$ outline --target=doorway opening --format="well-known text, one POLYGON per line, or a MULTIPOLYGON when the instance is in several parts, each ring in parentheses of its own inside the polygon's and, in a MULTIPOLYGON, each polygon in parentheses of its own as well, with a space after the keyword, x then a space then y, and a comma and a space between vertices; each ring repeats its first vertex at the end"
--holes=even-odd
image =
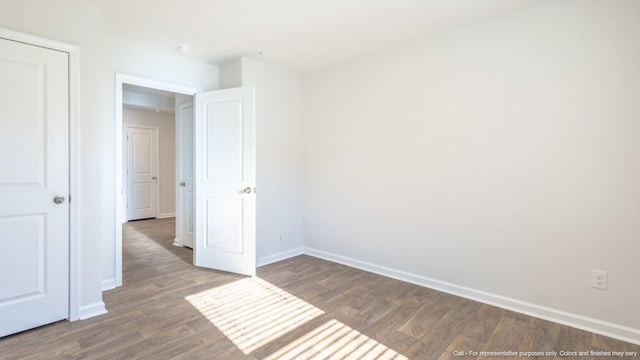
MULTIPOLYGON (((156 161, 155 148, 159 154, 163 147, 160 126, 137 123, 127 127, 125 117, 139 105, 126 104, 125 91, 137 90, 137 96, 157 94, 173 99, 175 143, 174 154, 175 227, 173 245, 190 247, 194 266, 254 276, 256 267, 255 210, 256 169, 255 164, 255 90, 252 85, 229 89, 204 91, 123 74, 116 74, 116 104, 115 215, 114 278, 110 284, 103 282, 103 290, 109 290, 122 285, 123 223, 143 219, 163 220, 159 214, 162 203, 159 191, 163 182, 160 159, 156 161)), ((158 112, 159 107, 154 105, 148 107, 158 112)))
MULTIPOLYGON (((123 84, 123 197, 125 221, 132 221, 150 219, 176 218, 176 208, 181 206, 178 191, 186 181, 181 170, 187 168, 192 170, 193 166, 183 163, 189 161, 184 157, 186 151, 192 157, 192 144, 186 140, 193 137, 191 129, 193 125, 192 97, 133 85, 123 84), (188 132, 187 136, 180 138, 180 144, 177 138, 182 132, 188 132), (180 151, 176 148, 181 145, 180 151)), ((179 242, 181 237, 176 235, 177 245, 185 245, 179 242)))
POLYGON ((163 231, 157 234, 160 240, 170 236, 174 245, 183 246, 180 235, 183 212, 188 209, 188 205, 183 205, 185 188, 179 185, 185 181, 181 173, 186 167, 185 149, 192 149, 187 155, 193 156, 193 132, 185 134, 185 127, 193 125, 193 110, 189 115, 188 124, 184 124, 185 109, 193 106, 193 96, 199 90, 123 74, 116 74, 116 195, 114 284, 103 285, 103 291, 122 285, 122 266, 123 258, 122 249, 123 233, 128 234, 131 229, 149 227, 163 231))

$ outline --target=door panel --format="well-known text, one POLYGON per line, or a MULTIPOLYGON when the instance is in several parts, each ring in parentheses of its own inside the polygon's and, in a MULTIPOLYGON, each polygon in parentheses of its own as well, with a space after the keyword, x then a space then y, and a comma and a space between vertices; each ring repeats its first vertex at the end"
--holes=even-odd
POLYGON ((45 282, 45 257, 40 255, 45 253, 45 243, 46 235, 44 226, 46 219, 45 214, 30 214, 32 215, 4 217, 0 219, 0 232, 5 240, 10 241, 9 246, 2 247, 6 258, 0 265, 0 272, 5 273, 12 273, 12 277, 16 279, 14 286, 0 287, 0 303, 36 296, 42 296, 45 292, 44 288, 45 282))
MULTIPOLYGON (((45 108, 45 72, 46 66, 30 59, 23 61, 14 61, 5 58, 0 60, 0 78, 5 83, 3 87, 3 105, 8 107, 1 109, 4 121, 11 121, 11 131, 0 131, 0 148, 2 159, 2 165, 27 163, 29 166, 17 166, 11 171, 0 171, 0 184, 20 183, 25 184, 46 184, 45 175, 45 138, 47 122, 45 108), (14 103, 11 91, 23 101, 14 103), (20 79, 19 83, 11 83, 9 79, 20 79)), ((0 40, 6 44, 7 40, 0 40)))
POLYGON ((133 185, 132 191, 134 200, 133 202, 134 210, 139 211, 153 208, 152 199, 152 195, 153 191, 151 183, 138 183, 133 185))
POLYGON ((194 118, 193 103, 188 103, 180 106, 178 117, 178 122, 179 166, 179 177, 178 181, 180 185, 178 191, 179 196, 178 203, 181 210, 177 213, 178 240, 181 245, 193 248, 194 244, 194 149, 194 118))
POLYGON ((157 195, 158 157, 157 140, 158 134, 156 129, 129 127, 127 129, 127 158, 128 200, 127 204, 128 214, 128 220, 133 220, 151 218, 155 218, 157 215, 158 200, 157 195))
POLYGON ((206 242, 205 246, 209 249, 215 249, 230 253, 242 254, 243 250, 242 233, 242 225, 243 199, 235 197, 212 197, 207 199, 206 206, 207 231, 205 237, 206 242), (210 234, 216 234, 213 236, 207 236, 210 234))
POLYGON ((242 129, 243 123, 237 119, 242 119, 242 109, 243 103, 242 99, 231 99, 233 100, 219 102, 207 107, 206 116, 207 121, 204 123, 206 135, 204 140, 206 161, 205 176, 212 181, 224 183, 232 182, 237 183, 242 183, 243 179, 243 168, 242 129))
POLYGON ((139 175, 153 175, 151 167, 152 157, 152 150, 153 140, 152 142, 153 132, 140 129, 145 132, 142 133, 135 130, 131 131, 131 136, 130 141, 132 141, 133 149, 133 157, 134 165, 132 169, 134 176, 139 175))
POLYGON ((0 39, 0 138, 0 248, 0 336, 6 335, 67 318, 69 305, 69 206, 67 201, 69 192, 69 149, 68 54, 31 45, 0 39), (57 195, 63 196, 65 201, 57 205, 51 200, 57 195))
POLYGON ((226 271, 255 276, 255 111, 253 86, 207 92, 196 94, 195 101, 195 237, 194 257, 196 265, 226 271))

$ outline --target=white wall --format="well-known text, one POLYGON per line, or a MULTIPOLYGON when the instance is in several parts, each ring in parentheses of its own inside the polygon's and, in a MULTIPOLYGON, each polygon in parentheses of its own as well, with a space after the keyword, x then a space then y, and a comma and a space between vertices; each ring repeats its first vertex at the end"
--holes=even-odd
MULTIPOLYGON (((159 182, 160 186, 159 193, 159 213, 160 217, 168 217, 175 216, 176 194, 176 186, 175 181, 176 177, 175 150, 175 114, 171 113, 146 110, 123 108, 123 139, 126 139, 127 126, 143 126, 154 127, 159 129, 159 182)), ((126 168, 127 160, 128 159, 124 158, 123 163, 126 168)), ((126 141, 124 145, 126 148, 126 141)), ((126 181, 124 185, 126 188, 126 181)))
POLYGON ((308 247, 519 300, 634 328, 640 342, 640 285, 640 219, 640 2, 632 0, 570 0, 545 2, 525 10, 445 34, 419 44, 359 60, 337 68, 311 73, 304 82, 307 149, 305 243, 308 247), (590 288, 590 269, 609 271, 609 291, 590 288))
POLYGON ((302 76, 294 71, 245 57, 239 60, 228 62, 221 66, 220 83, 228 86, 255 85, 256 105, 257 199, 256 252, 259 265, 277 259, 285 252, 302 248, 304 239, 303 192, 304 178, 304 149, 302 107, 302 76))
POLYGON ((80 302, 84 309, 99 308, 102 299, 101 284, 103 280, 109 281, 114 278, 114 208, 115 204, 114 173, 115 152, 114 115, 115 72, 121 72, 203 89, 215 89, 218 85, 218 70, 216 66, 191 60, 174 52, 161 52, 147 48, 143 45, 115 40, 104 35, 101 30, 100 14, 83 2, 67 0, 52 1, 40 0, 25 0, 9 4, 5 11, 0 12, 0 27, 73 44, 80 46, 81 78, 81 117, 79 127, 80 137, 80 191, 77 198, 82 210, 80 221, 80 285, 81 297, 80 302))
POLYGON ((219 65, 219 88, 224 89, 238 87, 242 86, 242 57, 237 58, 229 60, 220 64, 219 65))

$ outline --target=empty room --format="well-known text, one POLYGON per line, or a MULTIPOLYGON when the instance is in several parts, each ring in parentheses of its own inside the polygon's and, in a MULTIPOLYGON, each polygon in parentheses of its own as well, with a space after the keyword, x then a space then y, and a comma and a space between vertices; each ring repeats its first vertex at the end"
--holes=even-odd
POLYGON ((252 359, 256 360, 341 359, 638 359, 640 347, 640 3, 636 0, 137 0, 0 0, 0 231, 0 359, 252 359))

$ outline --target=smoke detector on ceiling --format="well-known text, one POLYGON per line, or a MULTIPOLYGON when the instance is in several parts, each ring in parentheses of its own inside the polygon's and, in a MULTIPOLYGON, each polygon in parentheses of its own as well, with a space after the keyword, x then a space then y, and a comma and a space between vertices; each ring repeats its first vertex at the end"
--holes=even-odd
POLYGON ((179 44, 177 47, 177 48, 181 53, 186 55, 187 54, 191 51, 191 46, 184 44, 179 44))

